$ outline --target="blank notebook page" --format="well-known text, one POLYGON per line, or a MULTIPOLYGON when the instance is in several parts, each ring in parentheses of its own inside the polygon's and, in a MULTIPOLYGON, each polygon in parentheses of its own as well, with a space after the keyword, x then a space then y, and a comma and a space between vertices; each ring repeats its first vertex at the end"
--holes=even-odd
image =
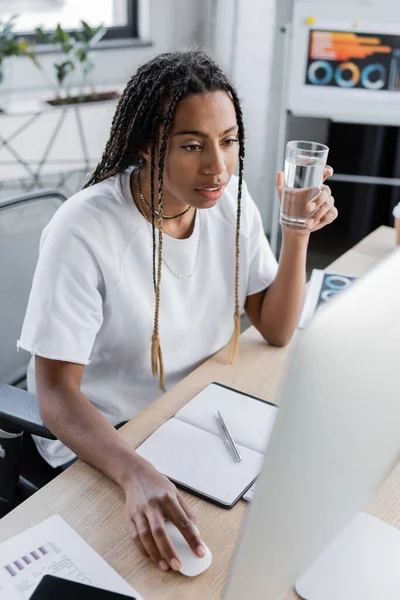
POLYGON ((261 453, 265 453, 278 411, 278 407, 250 397, 228 388, 212 383, 205 388, 180 410, 176 413, 175 418, 196 426, 216 435, 220 435, 220 429, 215 416, 217 411, 221 412, 236 443, 261 453))
POLYGON ((174 418, 168 421, 153 433, 137 450, 138 454, 145 458, 170 479, 204 495, 229 505, 233 503, 254 478, 259 474, 263 460, 263 455, 238 445, 239 450, 243 458, 242 462, 235 461, 228 446, 220 435, 214 435, 174 418))

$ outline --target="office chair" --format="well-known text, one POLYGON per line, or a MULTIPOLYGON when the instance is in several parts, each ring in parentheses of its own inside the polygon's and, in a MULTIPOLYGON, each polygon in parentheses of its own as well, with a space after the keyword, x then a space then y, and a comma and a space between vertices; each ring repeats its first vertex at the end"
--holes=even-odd
POLYGON ((56 211, 67 198, 57 190, 44 190, 22 196, 0 201, 0 401, 0 517, 5 514, 60 473, 62 469, 53 469, 41 458, 31 437, 34 434, 51 439, 56 439, 44 425, 40 417, 37 397, 21 388, 25 379, 30 354, 22 350, 17 351, 16 342, 20 335, 39 251, 39 244, 42 231, 56 211))

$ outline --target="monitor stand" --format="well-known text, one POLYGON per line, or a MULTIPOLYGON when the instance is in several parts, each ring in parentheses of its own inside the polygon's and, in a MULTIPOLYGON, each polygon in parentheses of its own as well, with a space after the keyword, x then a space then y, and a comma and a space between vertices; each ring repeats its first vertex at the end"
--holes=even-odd
POLYGON ((355 517, 341 534, 319 557, 310 569, 309 569, 296 581, 295 588, 302 600, 400 600, 400 531, 378 519, 365 513, 361 513, 355 517))

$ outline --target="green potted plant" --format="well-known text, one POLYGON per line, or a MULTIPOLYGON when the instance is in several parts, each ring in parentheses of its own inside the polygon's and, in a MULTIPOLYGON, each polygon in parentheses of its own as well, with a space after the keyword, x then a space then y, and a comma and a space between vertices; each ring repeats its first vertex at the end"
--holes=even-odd
POLYGON ((61 59, 54 64, 55 74, 57 85, 57 97, 49 100, 48 103, 55 106, 98 101, 116 98, 120 95, 114 91, 101 93, 95 92, 94 87, 90 82, 90 75, 93 71, 95 66, 90 55, 92 50, 105 33, 105 28, 101 25, 94 27, 89 26, 85 21, 81 21, 82 29, 76 32, 71 33, 65 30, 58 24, 55 30, 51 32, 44 31, 41 27, 35 28, 39 39, 59 46, 62 52, 61 59), (78 75, 78 92, 71 95, 71 80, 74 73, 78 75))
MULTIPOLYGON (((17 38, 14 31, 16 19, 18 18, 18 15, 13 15, 7 20, 0 18, 0 90, 5 74, 5 62, 13 57, 25 56, 30 58, 38 68, 41 68, 34 52, 29 48, 27 43, 25 40, 17 38)), ((1 107, 0 112, 2 112, 1 107)))

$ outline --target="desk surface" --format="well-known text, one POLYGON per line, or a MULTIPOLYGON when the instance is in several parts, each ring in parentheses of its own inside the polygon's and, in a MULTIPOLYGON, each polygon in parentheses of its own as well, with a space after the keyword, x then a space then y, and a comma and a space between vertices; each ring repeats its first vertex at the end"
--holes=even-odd
MULTIPOLYGON (((206 598, 212 600, 221 598, 229 569, 245 514, 246 504, 243 500, 232 510, 223 509, 188 494, 184 497, 195 513, 202 536, 213 551, 214 559, 212 567, 199 577, 191 579, 172 572, 164 573, 138 553, 129 537, 125 523, 123 493, 116 485, 87 464, 79 462, 69 469, 0 521, 0 542, 54 514, 59 514, 115 569, 148 600, 170 600, 206 598)), ((291 346, 279 349, 267 346, 253 327, 241 335, 240 356, 235 366, 226 366, 226 349, 219 352, 120 430, 132 446, 136 447, 162 423, 171 417, 201 389, 211 381, 217 381, 277 403, 280 384, 291 346)), ((394 248, 394 230, 387 227, 381 227, 331 265, 331 268, 347 274, 361 275, 394 248)), ((383 520, 400 528, 400 464, 394 471, 367 510, 383 520)), ((292 591, 286 600, 299 598, 292 591)))

